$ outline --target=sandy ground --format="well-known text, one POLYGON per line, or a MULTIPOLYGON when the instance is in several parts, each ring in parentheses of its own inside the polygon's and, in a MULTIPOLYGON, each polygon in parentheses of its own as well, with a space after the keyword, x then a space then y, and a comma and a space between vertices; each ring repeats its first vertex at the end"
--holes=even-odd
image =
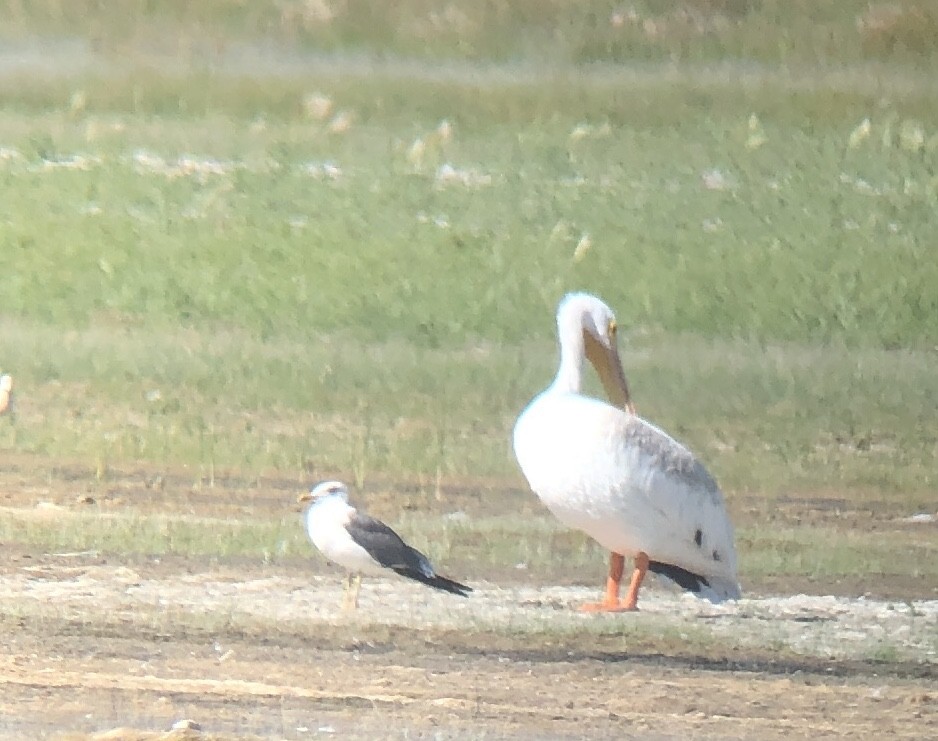
MULTIPOLYGON (((825 596, 825 584, 811 584, 801 596, 765 584, 736 603, 715 606, 653 585, 644 593, 639 614, 581 615, 574 607, 596 596, 596 589, 512 581, 473 581, 474 595, 465 600, 398 579, 366 579, 358 612, 341 611, 342 573, 309 561, 266 564, 248 559, 121 557, 94 552, 50 554, 13 541, 0 546, 0 739, 266 738, 437 739, 641 739, 938 738, 938 603, 933 585, 898 582, 886 594, 825 596), (181 719, 192 719, 202 730, 167 731, 181 719)), ((158 493, 146 487, 147 472, 118 476, 107 484, 115 507, 243 517, 282 508, 290 483, 223 484, 211 492, 179 493, 171 482, 158 493)), ((25 459, 0 469, 0 506, 27 512, 45 501, 68 507, 91 485, 81 472, 37 470, 25 459)), ((472 515, 478 496, 469 489, 453 506, 472 515)), ((882 527, 897 521, 895 511, 867 513, 882 527)), ((859 522, 839 508, 836 521, 859 522)))
POLYGON ((238 570, 188 563, 141 562, 130 568, 92 554, 18 555, 0 579, 4 647, 0 658, 2 738, 147 738, 127 729, 165 731, 182 718, 197 721, 203 732, 186 731, 190 737, 297 739, 314 737, 373 738, 718 738, 847 737, 938 738, 938 600, 908 602, 811 596, 757 597, 717 606, 653 587, 646 593, 640 614, 578 615, 575 604, 596 595, 583 587, 501 587, 483 584, 465 601, 396 579, 366 580, 358 612, 341 611, 341 574, 305 576, 278 569, 238 570), (889 647, 886 660, 869 659, 877 643, 889 647))
POLYGON ((42 563, 7 574, 0 581, 2 600, 18 608, 4 620, 5 648, 0 664, 4 712, 0 732, 10 738, 53 736, 64 729, 92 733, 120 727, 165 730, 181 718, 192 718, 208 733, 295 739, 334 735, 352 738, 623 738, 779 738, 792 735, 938 738, 938 667, 933 654, 923 663, 918 645, 938 630, 938 601, 896 604, 881 601, 807 597, 749 599, 719 607, 650 589, 640 615, 581 616, 569 608, 592 594, 583 588, 507 589, 482 585, 472 599, 462 600, 391 579, 366 582, 360 609, 353 615, 340 611, 339 575, 303 579, 280 574, 184 573, 147 577, 133 569, 101 562, 62 566, 51 556, 42 563), (893 637, 912 657, 877 663, 850 658, 881 634, 893 637), (693 633, 689 651, 649 650, 647 636, 639 637, 640 651, 630 651, 629 632, 637 629, 680 638, 693 633), (760 636, 768 630, 793 649, 784 660, 767 659, 760 636), (711 654, 705 636, 738 637, 735 660, 711 654))

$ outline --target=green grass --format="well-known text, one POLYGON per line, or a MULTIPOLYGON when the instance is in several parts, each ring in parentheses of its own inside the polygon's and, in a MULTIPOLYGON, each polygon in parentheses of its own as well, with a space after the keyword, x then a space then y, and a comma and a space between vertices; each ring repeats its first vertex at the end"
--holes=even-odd
MULTIPOLYGON (((431 492, 439 481, 510 477, 520 485, 510 450, 510 433, 516 414, 551 375, 555 351, 551 340, 438 349, 422 348, 402 340, 371 343, 327 334, 312 341, 258 338, 247 332, 159 331, 117 326, 69 331, 7 321, 4 337, 6 367, 17 370, 21 390, 16 421, 0 420, 0 442, 12 449, 73 460, 102 471, 129 461, 147 461, 172 469, 182 464, 198 467, 199 474, 233 472, 251 476, 271 469, 301 480, 313 471, 346 473, 359 485, 376 476, 419 479, 431 492)), ((643 413, 695 448, 729 491, 772 496, 835 491, 855 502, 900 497, 908 508, 928 507, 934 483, 932 401, 938 393, 929 353, 774 345, 659 335, 635 335, 622 348, 643 413)))
MULTIPOLYGON (((304 120, 270 121, 260 130, 249 121, 216 116, 162 118, 124 114, 116 119, 53 113, 0 115, 0 142, 22 156, 4 161, 0 176, 11 193, 0 209, 7 252, 16 269, 0 289, 5 312, 57 325, 81 327, 106 321, 191 326, 205 332, 233 326, 264 336, 313 337, 322 332, 348 331, 365 341, 397 337, 422 346, 461 346, 476 340, 514 343, 552 334, 551 313, 562 291, 586 285, 617 307, 623 325, 716 336, 893 347, 932 347, 938 338, 938 268, 930 256, 930 215, 938 197, 936 124, 917 124, 869 109, 874 135, 853 151, 846 144, 861 111, 813 130, 763 117, 764 145, 750 150, 749 111, 715 112, 704 101, 692 119, 675 109, 667 126, 620 122, 577 141, 569 136, 578 119, 497 123, 463 132, 457 120, 472 91, 454 104, 455 140, 416 173, 405 154, 414 138, 433 130, 439 119, 360 122, 342 137, 304 120), (185 153, 227 169, 225 173, 173 178, 146 170, 133 159, 142 152, 174 163, 185 153), (433 174, 442 160, 490 179, 478 187, 439 184, 433 174), (337 180, 310 177, 302 166, 332 161, 343 171, 337 180), (897 132, 902 124, 923 130, 922 149, 903 149, 897 132), (85 156, 87 170, 47 169, 46 160, 85 156), (590 234, 594 246, 580 262, 571 255, 582 233, 590 234)), ((400 83, 398 93, 408 95, 412 83, 400 83)))
POLYGON ((301 554, 309 557, 311 549, 298 522, 300 516, 285 517, 279 522, 256 519, 239 520, 173 515, 112 514, 92 512, 80 512, 50 505, 30 511, 0 510, 0 529, 4 542, 12 541, 39 546, 51 552, 95 550, 111 554, 213 556, 224 558, 247 556, 267 562, 301 554))
MULTIPOLYGON (((7 441, 26 451, 79 457, 95 467, 136 459, 246 470, 343 470, 361 480, 380 472, 430 477, 513 474, 507 439, 514 416, 553 373, 553 306, 565 290, 586 287, 610 301, 627 331, 626 362, 644 413, 695 446, 730 488, 772 493, 815 488, 903 491, 919 502, 933 484, 934 343, 938 340, 937 266, 930 258, 930 211, 936 198, 934 125, 921 124, 927 140, 917 149, 899 134, 915 125, 895 111, 879 114, 872 99, 807 129, 786 114, 765 115, 751 127, 747 107, 709 109, 708 102, 665 82, 656 122, 619 104, 617 119, 595 119, 580 139, 571 135, 581 118, 546 80, 528 84, 556 114, 523 118, 503 88, 453 85, 449 103, 429 116, 405 105, 358 110, 350 130, 338 135, 299 113, 304 87, 275 80, 245 116, 236 80, 220 80, 216 105, 231 111, 180 115, 95 111, 99 87, 85 90, 84 108, 0 112, 0 143, 11 153, 0 168, 10 194, 0 206, 1 233, 12 268, 0 287, 6 320, 0 328, 0 358, 18 376, 23 403, 17 426, 4 428, 7 441), (426 137, 448 111, 456 136, 418 163, 406 155, 416 136, 426 137), (437 184, 435 170, 444 161, 492 178, 478 187, 437 184), (283 83, 295 110, 258 119, 283 83), (850 149, 849 135, 865 110, 874 120, 869 138, 850 149), (182 154, 222 173, 179 175, 182 154), (302 166, 334 161, 339 178, 309 176, 302 166), (577 262, 573 249, 585 232, 594 246, 577 262), (87 170, 49 166, 79 154, 87 170)), ((385 100, 428 97, 436 86, 399 78, 384 82, 385 100)), ((375 84, 350 77, 334 94, 355 100, 375 84)), ((591 105, 605 105, 605 85, 596 82, 578 93, 591 105)), ((167 88, 195 97, 193 79, 166 79, 167 88)))
POLYGON ((911 535, 907 532, 880 532, 874 537, 867 532, 849 532, 827 527, 802 527, 798 528, 780 528, 768 533, 762 528, 743 529, 738 535, 738 546, 745 562, 744 568, 750 578, 757 579, 761 576, 803 574, 822 579, 843 576, 910 574, 927 581, 933 581, 938 575, 935 540, 926 533, 911 535))
MULTIPOLYGON (((0 539, 41 548, 53 553, 95 550, 107 554, 210 556, 226 559, 246 558, 267 563, 306 561, 322 566, 323 560, 308 544, 297 514, 291 513, 274 520, 262 514, 237 518, 201 517, 185 514, 100 512, 48 505, 31 511, 0 509, 0 539)), ((584 535, 565 530, 547 513, 530 516, 469 517, 453 521, 418 514, 390 520, 414 546, 426 553, 442 572, 455 569, 471 578, 499 581, 523 579, 538 583, 581 583, 586 575, 601 573, 606 553, 584 535)), ((938 579, 935 542, 925 533, 881 532, 874 538, 868 533, 846 531, 830 527, 765 528, 759 526, 742 528, 737 536, 742 580, 748 587, 769 576, 805 575, 822 583, 838 579, 911 574, 928 584, 938 579)))

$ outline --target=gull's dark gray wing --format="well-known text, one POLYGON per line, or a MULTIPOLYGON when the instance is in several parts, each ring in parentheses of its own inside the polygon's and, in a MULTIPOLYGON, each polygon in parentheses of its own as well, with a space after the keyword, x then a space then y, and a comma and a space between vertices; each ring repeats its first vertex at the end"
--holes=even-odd
POLYGON ((463 596, 473 590, 466 586, 436 574, 429 561, 423 554, 405 543, 395 531, 381 521, 364 514, 357 512, 351 516, 346 528, 351 538, 382 566, 390 569, 401 575, 415 580, 432 587, 463 596))

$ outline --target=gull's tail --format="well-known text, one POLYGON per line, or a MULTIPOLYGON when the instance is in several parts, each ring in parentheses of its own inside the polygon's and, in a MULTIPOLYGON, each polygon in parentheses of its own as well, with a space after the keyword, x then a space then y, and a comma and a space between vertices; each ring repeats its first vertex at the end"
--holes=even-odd
POLYGON ((469 593, 473 591, 471 587, 460 583, 442 576, 437 575, 430 579, 424 582, 428 585, 437 589, 464 597, 467 597, 469 593))
POLYGON ((416 580, 428 586, 460 596, 467 597, 469 593, 473 591, 472 588, 455 581, 431 572, 430 575, 424 573, 410 568, 396 568, 392 567, 395 572, 402 576, 416 580))

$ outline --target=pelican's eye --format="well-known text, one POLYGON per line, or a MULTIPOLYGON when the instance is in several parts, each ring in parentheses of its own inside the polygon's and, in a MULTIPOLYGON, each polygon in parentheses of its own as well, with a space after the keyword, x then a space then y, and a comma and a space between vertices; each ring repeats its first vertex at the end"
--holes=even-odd
POLYGON ((617 324, 615 319, 610 319, 608 325, 608 334, 610 338, 615 338, 617 333, 617 324))

